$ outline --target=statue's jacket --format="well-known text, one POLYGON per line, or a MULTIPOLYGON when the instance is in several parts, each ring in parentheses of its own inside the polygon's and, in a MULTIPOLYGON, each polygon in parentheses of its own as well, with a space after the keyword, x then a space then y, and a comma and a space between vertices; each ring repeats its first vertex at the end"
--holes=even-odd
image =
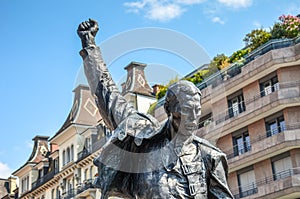
POLYGON ((80 51, 80 53, 84 61, 85 73, 91 90, 103 120, 112 133, 106 136, 106 142, 100 150, 100 155, 94 160, 94 164, 98 167, 98 176, 94 183, 96 187, 101 189, 102 197, 115 196, 126 198, 194 198, 198 199, 207 198, 233 198, 227 184, 227 176, 228 170, 226 156, 223 152, 205 140, 193 135, 183 143, 179 145, 174 143, 171 136, 172 128, 168 120, 163 126, 152 116, 138 112, 130 106, 118 90, 103 60, 99 47, 95 46, 89 46, 80 51))

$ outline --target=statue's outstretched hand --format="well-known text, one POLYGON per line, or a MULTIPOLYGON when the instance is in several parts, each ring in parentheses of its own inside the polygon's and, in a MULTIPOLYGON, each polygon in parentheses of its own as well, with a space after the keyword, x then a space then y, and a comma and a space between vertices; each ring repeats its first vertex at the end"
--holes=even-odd
POLYGON ((78 27, 77 32, 78 35, 81 39, 83 48, 86 47, 91 46, 91 45, 95 46, 95 40, 94 40, 97 33, 99 29, 97 21, 96 21, 92 19, 87 20, 89 21, 85 21, 81 23, 78 27))

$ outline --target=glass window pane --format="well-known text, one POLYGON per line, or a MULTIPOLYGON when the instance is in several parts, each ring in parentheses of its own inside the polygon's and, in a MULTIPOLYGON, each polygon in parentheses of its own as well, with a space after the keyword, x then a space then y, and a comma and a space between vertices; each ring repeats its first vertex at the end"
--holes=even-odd
POLYGON ((275 122, 273 123, 272 123, 269 125, 270 129, 271 136, 272 135, 278 134, 278 130, 277 123, 275 122))
POLYGON ((250 151, 251 150, 251 146, 250 139, 249 135, 246 135, 245 138, 245 145, 246 151, 250 151))
POLYGON ((290 155, 289 157, 284 158, 273 162, 274 172, 274 179, 276 180, 281 179, 287 177, 291 175, 292 163, 290 155))
POLYGON ((284 120, 282 121, 280 121, 280 126, 279 124, 280 128, 280 132, 282 132, 286 130, 286 125, 284 120))
POLYGON ((264 92, 265 90, 265 95, 267 95, 271 93, 272 93, 272 87, 270 83, 266 83, 265 85, 264 92))
POLYGON ((243 139, 244 138, 240 137, 237 139, 237 143, 238 153, 239 155, 244 153, 245 151, 244 146, 243 139))

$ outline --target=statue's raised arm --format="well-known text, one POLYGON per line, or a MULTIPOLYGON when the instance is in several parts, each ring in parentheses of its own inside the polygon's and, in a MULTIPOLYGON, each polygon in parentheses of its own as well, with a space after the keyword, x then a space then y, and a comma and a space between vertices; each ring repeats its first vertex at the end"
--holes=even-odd
POLYGON ((78 27, 77 32, 81 40, 83 49, 80 52, 84 62, 84 66, 85 74, 87 78, 91 91, 92 95, 94 95, 101 115, 106 125, 113 131, 126 117, 136 112, 133 108, 129 106, 129 105, 125 99, 120 93, 111 76, 102 57, 100 49, 95 43, 95 37, 99 29, 98 24, 95 20, 89 19, 89 21, 82 22, 78 27))

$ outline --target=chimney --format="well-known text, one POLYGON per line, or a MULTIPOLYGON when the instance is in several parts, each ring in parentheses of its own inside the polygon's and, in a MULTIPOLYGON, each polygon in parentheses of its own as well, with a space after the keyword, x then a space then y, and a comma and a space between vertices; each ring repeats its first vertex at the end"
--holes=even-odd
POLYGON ((160 90, 161 85, 157 84, 156 84, 152 86, 154 96, 155 95, 156 97, 156 95, 160 90))
POLYGON ((11 177, 8 178, 9 182, 9 194, 10 194, 14 195, 14 191, 17 187, 17 183, 16 182, 17 178, 11 176, 11 177))
POLYGON ((149 85, 146 79, 144 72, 144 70, 147 65, 143 63, 135 62, 131 62, 131 63, 127 65, 124 69, 127 70, 127 79, 123 86, 123 83, 122 86, 122 94, 124 95, 129 92, 134 93, 146 95, 151 96, 153 97, 152 93, 152 89, 149 85))

